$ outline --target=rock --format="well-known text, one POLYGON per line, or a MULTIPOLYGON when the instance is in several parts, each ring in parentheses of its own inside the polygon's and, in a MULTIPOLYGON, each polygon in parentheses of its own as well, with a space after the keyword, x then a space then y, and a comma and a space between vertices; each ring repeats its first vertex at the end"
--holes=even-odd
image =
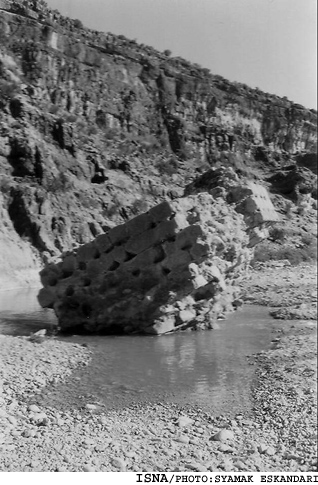
POLYGON ((211 440, 216 441, 222 441, 234 440, 234 436, 233 432, 227 429, 222 429, 210 438, 211 440))
POLYGON ((223 453, 229 453, 233 452, 233 449, 227 445, 225 444, 221 444, 218 448, 219 451, 223 453))
POLYGON ((206 467, 200 463, 188 463, 190 464, 186 464, 186 468, 190 469, 191 470, 201 472, 205 472, 207 471, 207 467, 206 467))
POLYGON ((200 440, 199 439, 195 437, 191 437, 189 441, 190 444, 196 445, 196 446, 200 444, 200 440))
POLYGON ((125 471, 126 467, 126 462, 122 459, 117 457, 112 459, 112 464, 117 468, 121 470, 119 471, 125 471))
POLYGON ((268 447, 267 447, 265 452, 266 454, 267 455, 272 456, 276 454, 276 452, 275 448, 274 448, 270 446, 268 447))
POLYGON ((176 440, 177 442, 185 444, 189 444, 190 440, 189 436, 181 435, 176 438, 176 440))
POLYGON ((42 424, 44 421, 46 425, 48 421, 47 415, 45 413, 41 412, 37 413, 34 413, 32 416, 32 420, 38 424, 42 424))
POLYGON ((87 409, 91 411, 93 411, 97 409, 97 406, 93 404, 88 404, 90 403, 86 404, 85 408, 86 406, 86 410, 87 409))
POLYGON ((29 409, 30 412, 35 413, 41 413, 41 411, 39 407, 33 404, 34 405, 30 405, 28 409, 29 409))
POLYGON ((192 425, 194 421, 194 420, 186 416, 181 416, 178 420, 177 422, 178 426, 182 428, 183 427, 188 427, 192 425))
POLYGON ((17 426, 18 423, 16 418, 14 416, 8 415, 10 416, 7 416, 8 421, 14 426, 17 426))
POLYGON ((46 329, 42 329, 32 334, 33 336, 40 337, 44 337, 46 335, 47 331, 46 329))
POLYGON ((22 436, 28 438, 30 438, 35 437, 36 433, 34 430, 31 430, 27 429, 22 432, 22 436))
POLYGON ((237 185, 231 189, 238 203, 235 210, 217 201, 208 193, 199 193, 161 204, 147 212, 109 230, 107 234, 97 237, 94 241, 82 246, 70 256, 69 254, 56 265, 49 265, 40 273, 44 288, 39 297, 40 303, 45 306, 47 301, 42 294, 48 287, 50 291, 49 307, 53 306, 63 331, 75 325, 80 326, 87 332, 121 331, 162 334, 190 327, 211 328, 213 318, 221 318, 221 313, 233 309, 232 302, 240 303, 235 296, 235 280, 241 276, 241 269, 246 268, 252 253, 249 248, 252 244, 246 226, 237 211, 244 214, 248 224, 252 225, 254 233, 258 226, 278 218, 264 188, 248 182, 244 187, 237 185), (81 272, 71 270, 65 284, 65 260, 71 257, 76 261, 75 266, 82 267, 81 272), (226 233, 226 243, 219 244, 217 233, 226 233), (231 251, 231 262, 223 263, 221 257, 231 251), (106 251, 101 242, 107 237, 106 251), (115 287, 118 297, 112 297, 115 287), (224 216, 220 223, 219 212, 224 216), (52 291, 56 295, 52 303, 52 291))
POLYGON ((240 470, 246 470, 246 465, 240 460, 234 462, 235 467, 239 469, 240 470))
POLYGON ((84 465, 83 467, 83 471, 86 472, 96 472, 96 471, 93 466, 89 465, 84 465))
POLYGON ((257 447, 257 448, 260 454, 261 452, 261 454, 265 453, 268 447, 268 445, 264 443, 260 443, 257 447))

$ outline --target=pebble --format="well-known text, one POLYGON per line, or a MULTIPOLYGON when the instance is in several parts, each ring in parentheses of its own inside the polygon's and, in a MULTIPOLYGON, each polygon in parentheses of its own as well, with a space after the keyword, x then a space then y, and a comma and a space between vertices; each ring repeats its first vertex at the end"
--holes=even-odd
POLYGON ((35 437, 36 433, 36 431, 35 430, 31 430, 27 429, 22 432, 22 436, 28 438, 30 438, 35 437))
POLYGON ((126 463, 123 459, 116 457, 117 458, 113 458, 112 462, 115 467, 121 469, 119 470, 124 471, 126 467, 126 463))
POLYGON ((185 467, 191 470, 201 472, 206 472, 208 468, 200 463, 193 462, 195 463, 189 463, 185 465, 185 467))
POLYGON ((97 409, 97 406, 93 404, 86 404, 86 407, 87 409, 92 411, 97 409))
POLYGON ((35 405, 30 405, 28 409, 30 412, 35 413, 41 413, 41 411, 39 407, 35 405))
POLYGON ((195 437, 191 437, 189 440, 189 443, 194 445, 198 445, 200 444, 200 440, 199 439, 195 437))
POLYGON ((260 454, 261 454, 265 453, 268 448, 268 445, 263 443, 260 443, 257 447, 258 450, 260 454))
POLYGON ((265 452, 267 455, 271 456, 275 455, 276 452, 274 448, 270 446, 268 447, 267 448, 265 452))
POLYGON ((233 449, 227 445, 225 444, 220 444, 219 448, 218 446, 218 451, 222 452, 223 453, 228 453, 233 452, 233 449))
POLYGON ((186 416, 181 416, 178 420, 177 424, 178 424, 179 427, 187 427, 193 424, 194 420, 186 416))
POLYGON ((233 432, 227 429, 222 429, 210 438, 211 440, 216 441, 223 441, 232 440, 234 439, 234 435, 233 432))
POLYGON ((94 466, 93 468, 91 465, 84 465, 83 467, 83 471, 86 472, 95 472, 94 466))
POLYGON ((47 415, 45 413, 41 412, 37 413, 36 413, 32 416, 32 420, 36 422, 36 423, 40 423, 44 421, 45 420, 47 420, 47 415))
POLYGON ((239 460, 234 463, 234 464, 236 467, 237 468, 240 470, 245 470, 246 468, 245 462, 244 464, 241 460, 239 460))
POLYGON ((18 422, 16 418, 14 416, 8 415, 10 416, 7 416, 8 421, 14 426, 17 426, 18 422))
POLYGON ((189 437, 185 436, 186 435, 181 435, 176 438, 176 440, 177 442, 185 444, 189 444, 190 440, 189 437))

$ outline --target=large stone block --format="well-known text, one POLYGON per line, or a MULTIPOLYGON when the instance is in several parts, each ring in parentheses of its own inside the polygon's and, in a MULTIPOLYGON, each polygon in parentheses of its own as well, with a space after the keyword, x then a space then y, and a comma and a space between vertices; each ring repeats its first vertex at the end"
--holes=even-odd
POLYGON ((125 248, 127 252, 137 255, 153 246, 158 242, 157 235, 155 229, 151 229, 141 234, 131 237, 125 245, 125 248))
POLYGON ((112 255, 112 253, 105 253, 100 256, 99 261, 103 266, 103 269, 105 272, 109 270, 114 264, 114 259, 112 255))
POLYGON ((197 241, 199 237, 203 236, 203 231, 201 226, 197 224, 192 225, 187 227, 177 234, 176 238, 176 242, 177 246, 181 249, 190 249, 197 241))
POLYGON ((41 289, 38 295, 38 300, 40 305, 45 308, 53 308, 54 303, 56 299, 56 292, 54 288, 47 287, 41 289))
POLYGON ((191 247, 190 246, 189 252, 191 256, 195 261, 199 261, 204 259, 211 253, 211 249, 209 245, 207 243, 197 242, 191 247))
MULTIPOLYGON (((221 201, 217 202, 207 192, 171 202, 165 202, 150 211, 97 237, 95 241, 82 246, 74 256, 67 255, 60 264, 49 267, 41 274, 42 280, 49 290, 41 292, 40 300, 43 306, 53 306, 59 319, 60 325, 65 329, 78 325, 88 332, 111 331, 127 332, 136 331, 162 334, 190 326, 212 328, 211 317, 217 315, 213 306, 221 302, 216 298, 220 293, 227 306, 234 299, 232 286, 249 259, 244 252, 252 252, 248 248, 249 236, 242 216, 221 201)), ((250 199, 248 205, 255 221, 258 213, 254 200, 250 199)))
POLYGON ((99 275, 105 272, 105 266, 101 260, 97 259, 98 260, 92 260, 87 263, 87 267, 86 272, 88 277, 91 278, 97 277, 99 275))
POLYGON ((150 219, 155 223, 159 223, 165 220, 174 215, 174 211, 169 202, 165 201, 150 209, 148 212, 150 219))
POLYGON ((62 263, 61 267, 63 272, 72 273, 78 268, 78 263, 76 257, 73 255, 68 255, 70 256, 66 256, 62 262, 62 263))
POLYGON ((155 322, 152 326, 145 329, 146 333, 154 334, 156 335, 160 335, 173 331, 175 328, 175 317, 173 316, 165 316, 167 317, 162 317, 162 319, 155 322))
POLYGON ((108 235, 109 234, 102 234, 95 239, 95 244, 98 249, 100 253, 107 252, 111 250, 113 246, 113 244, 110 239, 108 235))
POLYGON ((128 254, 124 246, 116 246, 110 253, 114 261, 117 261, 118 263, 122 263, 129 259, 129 252, 128 254))
POLYGON ((136 217, 127 222, 126 225, 128 231, 131 236, 136 236, 143 233, 150 229, 151 229, 153 223, 151 218, 148 213, 144 213, 144 214, 139 215, 136 217))
POLYGON ((40 272, 40 278, 41 282, 44 287, 51 286, 55 286, 57 283, 62 273, 61 269, 61 265, 57 265, 51 264, 47 266, 40 272))
POLYGON ((77 252, 77 260, 79 263, 82 262, 86 262, 98 256, 99 254, 98 250, 94 242, 83 245, 83 246, 79 247, 79 248, 77 252))
POLYGON ((161 242, 161 243, 170 239, 174 237, 179 229, 175 220, 176 219, 171 219, 173 220, 169 220, 161 222, 154 230, 158 243, 161 242))
POLYGON ((168 268, 169 270, 173 270, 178 268, 181 267, 185 267, 191 263, 192 262, 192 258, 189 252, 187 251, 180 250, 173 253, 172 253, 168 256, 162 261, 162 265, 164 268, 168 268))
POLYGON ((129 239, 130 235, 126 224, 121 224, 111 229, 107 234, 110 240, 113 245, 123 244, 124 243, 129 239))

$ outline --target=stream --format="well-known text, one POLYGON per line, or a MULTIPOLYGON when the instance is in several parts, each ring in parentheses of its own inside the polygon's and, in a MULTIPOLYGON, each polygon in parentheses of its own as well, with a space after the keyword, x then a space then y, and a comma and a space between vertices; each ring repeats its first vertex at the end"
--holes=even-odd
MULTIPOLYGON (((44 388, 37 398, 38 403, 63 409, 68 406, 81 408, 87 403, 91 403, 102 409, 112 409, 135 404, 163 402, 185 406, 190 405, 218 415, 233 411, 237 413, 249 410, 251 406, 251 386, 254 376, 254 368, 247 356, 269 349, 271 338, 271 319, 266 308, 246 305, 242 309, 230 314, 226 320, 218 321, 213 330, 196 332, 190 331, 160 337, 148 336, 58 336, 57 339, 87 345, 93 352, 90 364, 77 370, 63 382, 44 388)), ((43 328, 50 328, 57 322, 52 310, 42 309, 37 302, 35 289, 1 292, 0 297, 0 333, 10 335, 26 335, 43 328)))

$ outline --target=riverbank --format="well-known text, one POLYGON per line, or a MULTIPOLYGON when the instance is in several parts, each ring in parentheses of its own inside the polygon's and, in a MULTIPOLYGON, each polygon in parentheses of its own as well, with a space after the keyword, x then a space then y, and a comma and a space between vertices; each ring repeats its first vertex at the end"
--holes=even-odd
POLYGON ((61 380, 79 365, 87 365, 90 358, 89 348, 48 338, 41 344, 24 337, 0 336, 0 375, 2 388, 0 418, 0 471, 212 471, 313 471, 317 470, 316 427, 317 394, 316 389, 316 323, 311 318, 315 310, 315 266, 307 265, 293 267, 273 265, 262 265, 252 271, 249 279, 242 284, 244 301, 268 305, 271 312, 283 311, 297 320, 273 320, 273 341, 271 350, 249 357, 249 364, 257 366, 253 389, 254 405, 252 414, 213 416, 199 409, 162 404, 134 405, 118 411, 108 411, 89 397, 82 411, 66 409, 62 413, 51 407, 38 407, 36 397, 44 386, 61 380))

